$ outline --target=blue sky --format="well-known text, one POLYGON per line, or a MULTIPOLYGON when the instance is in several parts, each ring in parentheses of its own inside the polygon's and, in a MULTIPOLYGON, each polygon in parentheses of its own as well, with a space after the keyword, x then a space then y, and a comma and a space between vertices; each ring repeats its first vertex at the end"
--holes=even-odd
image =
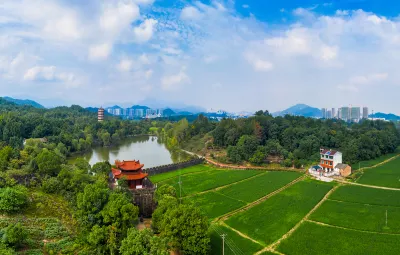
POLYGON ((400 1, 364 1, 360 0, 314 1, 309 0, 297 1, 214 0, 206 1, 134 0, 2 0, 0 4, 0 95, 34 99, 47 106, 77 104, 84 106, 105 106, 117 103, 126 106, 139 103, 146 99, 169 103, 201 106, 207 109, 224 109, 230 111, 280 110, 296 103, 304 103, 317 107, 337 107, 349 105, 368 106, 376 111, 393 112, 399 114, 400 75, 397 68, 400 58, 400 1))

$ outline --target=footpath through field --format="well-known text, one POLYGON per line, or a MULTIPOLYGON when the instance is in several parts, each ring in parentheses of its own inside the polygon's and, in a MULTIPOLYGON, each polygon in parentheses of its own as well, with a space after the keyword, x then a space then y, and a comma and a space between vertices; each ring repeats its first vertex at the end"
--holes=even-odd
POLYGON ((298 229, 301 224, 305 221, 308 220, 309 216, 322 205, 322 203, 341 185, 336 185, 338 186, 333 187, 309 213, 301 220, 290 230, 284 235, 279 239, 270 245, 265 248, 261 250, 254 254, 257 255, 261 254, 264 252, 268 251, 272 252, 276 252, 275 249, 281 242, 289 237, 294 231, 298 229))
POLYGON ((254 206, 261 203, 262 202, 275 195, 289 187, 305 178, 305 175, 303 175, 282 187, 255 201, 250 203, 245 206, 232 211, 215 219, 213 222, 224 221, 235 214, 239 213, 240 212, 245 211, 254 206))
POLYGON ((363 184, 352 182, 347 181, 338 179, 335 179, 337 182, 345 184, 352 185, 361 186, 371 188, 378 189, 391 190, 400 191, 400 189, 398 188, 393 188, 381 186, 377 186, 365 184, 363 184))
POLYGON ((392 233, 382 232, 372 231, 357 229, 340 226, 333 225, 317 221, 308 219, 306 221, 317 224, 322 226, 326 226, 336 228, 347 230, 357 231, 360 232, 373 234, 388 235, 396 236, 400 236, 400 234, 398 233, 392 233))

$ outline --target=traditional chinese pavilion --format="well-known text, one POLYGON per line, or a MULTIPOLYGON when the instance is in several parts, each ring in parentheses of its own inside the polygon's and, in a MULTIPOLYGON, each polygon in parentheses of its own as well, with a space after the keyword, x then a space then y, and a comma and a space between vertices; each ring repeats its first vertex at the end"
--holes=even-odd
POLYGON ((148 175, 147 173, 143 173, 142 170, 144 164, 140 164, 140 160, 134 161, 136 160, 130 161, 121 161, 117 160, 116 159, 115 164, 117 168, 118 169, 112 168, 112 172, 114 179, 120 179, 123 177, 127 178, 129 188, 132 189, 142 189, 143 187, 143 181, 148 175))

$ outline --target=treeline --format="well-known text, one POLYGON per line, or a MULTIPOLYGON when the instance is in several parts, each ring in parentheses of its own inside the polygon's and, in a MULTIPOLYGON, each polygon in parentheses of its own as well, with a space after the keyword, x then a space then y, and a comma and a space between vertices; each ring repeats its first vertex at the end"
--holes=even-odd
POLYGON ((399 145, 400 141, 399 129, 391 122, 363 120, 359 123, 349 123, 339 120, 322 120, 295 116, 273 117, 266 111, 258 111, 253 117, 234 120, 230 119, 224 119, 217 123, 208 121, 208 119, 201 115, 192 123, 182 120, 174 124, 168 123, 164 129, 170 144, 174 146, 184 146, 188 143, 194 143, 202 137, 211 138, 202 141, 203 148, 212 151, 222 149, 226 151, 226 156, 221 156, 217 159, 223 162, 241 163, 250 162, 256 165, 264 164, 268 155, 282 158, 282 164, 289 167, 294 165, 298 167, 307 163, 319 161, 319 147, 337 149, 343 152, 344 162, 352 164, 359 161, 372 159, 388 153, 394 152, 399 145))
POLYGON ((0 97, 0 142, 4 145, 9 145, 14 148, 22 148, 24 139, 33 138, 46 138, 48 142, 58 146, 69 153, 85 151, 95 145, 101 145, 108 146, 130 135, 144 134, 148 133, 149 129, 153 124, 149 121, 142 121, 138 122, 130 121, 123 121, 115 117, 107 116, 107 121, 101 122, 97 122, 97 114, 90 112, 79 106, 63 107, 59 107, 51 109, 39 109, 28 106, 20 106, 6 101, 0 97))

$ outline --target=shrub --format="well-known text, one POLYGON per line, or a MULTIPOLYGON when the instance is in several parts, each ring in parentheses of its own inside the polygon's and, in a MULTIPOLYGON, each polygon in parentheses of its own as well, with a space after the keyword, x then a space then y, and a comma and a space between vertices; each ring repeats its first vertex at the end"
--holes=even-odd
POLYGON ((18 211, 25 207, 28 203, 28 192, 26 188, 22 186, 16 186, 14 187, 9 187, 1 189, 0 190, 0 212, 3 212, 10 213, 18 211))
POLYGON ((41 188, 43 192, 50 194, 56 193, 60 188, 61 183, 59 181, 56 177, 51 177, 44 180, 43 180, 41 188))
POLYGON ((5 230, 2 239, 3 243, 12 247, 13 247, 17 248, 22 246, 28 236, 28 232, 26 230, 21 224, 22 223, 19 223, 15 224, 10 224, 5 230))

